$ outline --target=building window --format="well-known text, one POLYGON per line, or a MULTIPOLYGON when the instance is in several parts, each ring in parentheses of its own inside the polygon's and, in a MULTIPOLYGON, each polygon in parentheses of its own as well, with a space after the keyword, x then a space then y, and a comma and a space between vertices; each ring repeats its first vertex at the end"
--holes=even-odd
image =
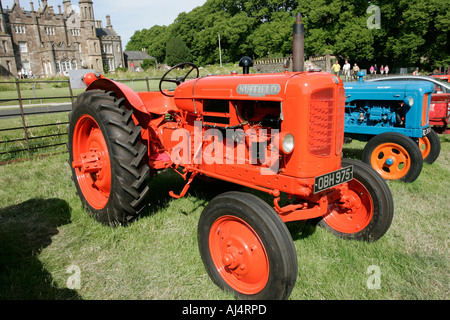
POLYGON ((57 74, 60 73, 61 70, 60 65, 60 61, 55 61, 55 70, 57 74))
POLYGON ((30 62, 28 61, 24 61, 23 63, 23 67, 26 71, 30 70, 30 62))
POLYGON ((76 70, 77 68, 77 62, 75 59, 71 61, 71 68, 72 70, 76 70))
POLYGON ((15 33, 21 34, 25 34, 26 32, 26 27, 24 26, 19 26, 15 25, 14 28, 15 33))
POLYGON ((81 36, 81 32, 80 29, 71 29, 71 32, 72 36, 81 36))
POLYGON ((104 53, 113 53, 113 49, 111 44, 106 44, 108 45, 104 45, 102 46, 103 52, 104 53))
POLYGON ((108 65, 108 69, 110 72, 115 71, 115 67, 114 60, 112 59, 108 59, 107 61, 108 65))
POLYGON ((27 52, 28 52, 27 47, 27 42, 21 42, 17 43, 19 44, 19 51, 24 53, 27 52))
POLYGON ((69 70, 71 70, 71 65, 69 61, 70 60, 63 60, 61 63, 61 72, 63 73, 69 70))
POLYGON ((2 40, 2 47, 4 52, 6 53, 7 51, 7 44, 6 40, 2 40))
POLYGON ((46 35, 55 35, 55 28, 53 27, 45 27, 45 31, 46 35))

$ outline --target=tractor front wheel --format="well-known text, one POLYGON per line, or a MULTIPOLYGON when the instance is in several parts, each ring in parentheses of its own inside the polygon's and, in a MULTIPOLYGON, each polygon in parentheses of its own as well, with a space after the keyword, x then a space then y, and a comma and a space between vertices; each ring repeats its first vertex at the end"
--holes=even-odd
POLYGON ((348 184, 348 189, 342 191, 343 195, 340 202, 330 204, 328 214, 323 217, 319 224, 336 235, 343 238, 368 241, 373 241, 379 239, 386 233, 390 226, 393 218, 394 210, 393 198, 389 188, 385 181, 368 165, 360 161, 349 159, 342 159, 342 166, 345 167, 352 165, 354 177, 348 184))
POLYGON ((439 137, 435 131, 431 130, 427 135, 421 138, 419 138, 418 142, 419 148, 422 154, 425 163, 431 164, 435 162, 435 161, 439 156, 441 150, 441 146, 439 137))
POLYGON ((201 215, 198 226, 198 244, 203 263, 212 281, 221 288, 234 293, 237 298, 244 299, 288 299, 296 280, 298 268, 296 253, 292 238, 285 224, 272 208, 262 200, 254 195, 241 192, 228 192, 215 197, 205 208, 201 215))
POLYGON ((133 110, 127 110, 123 104, 124 100, 116 98, 114 93, 100 90, 92 90, 79 95, 69 116, 68 137, 69 164, 72 168, 72 178, 75 183, 78 194, 85 208, 101 223, 113 226, 119 224, 124 224, 136 218, 139 213, 145 205, 144 199, 149 190, 146 179, 149 173, 149 166, 143 162, 148 149, 140 140, 140 127, 135 125, 131 116, 133 110))
POLYGON ((364 148, 362 156, 362 160, 366 163, 370 165, 386 180, 399 180, 405 182, 412 182, 416 180, 422 170, 423 164, 423 157, 417 144, 410 138, 402 134, 389 132, 380 134, 370 139, 364 148))

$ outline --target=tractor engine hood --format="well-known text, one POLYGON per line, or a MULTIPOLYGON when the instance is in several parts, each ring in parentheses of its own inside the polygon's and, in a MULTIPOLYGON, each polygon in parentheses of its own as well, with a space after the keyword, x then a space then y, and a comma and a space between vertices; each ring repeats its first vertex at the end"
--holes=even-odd
POLYGON ((423 98, 425 94, 433 92, 433 85, 429 83, 421 81, 385 81, 383 82, 344 83, 344 87, 346 95, 346 103, 359 100, 365 101, 370 100, 379 100, 390 101, 394 100, 403 101, 408 104, 411 97, 417 101, 422 101, 417 99, 423 98))
POLYGON ((242 74, 220 75, 208 76, 188 81, 181 84, 176 88, 174 98, 175 103, 178 108, 187 111, 196 113, 199 112, 199 102, 206 99, 211 100, 247 100, 270 101, 284 101, 286 97, 286 92, 288 85, 295 84, 299 86, 305 82, 309 78, 321 78, 323 82, 325 77, 331 82, 328 76, 322 76, 326 73, 320 72, 309 73, 305 72, 286 72, 277 74, 242 74))

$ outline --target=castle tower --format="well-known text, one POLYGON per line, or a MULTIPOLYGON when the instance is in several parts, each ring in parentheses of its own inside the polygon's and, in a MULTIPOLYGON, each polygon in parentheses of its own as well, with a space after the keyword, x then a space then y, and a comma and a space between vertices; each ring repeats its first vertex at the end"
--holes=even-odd
POLYGON ((93 4, 94 3, 90 0, 80 0, 79 3, 81 20, 89 20, 94 21, 93 4))
POLYGON ((82 34, 86 40, 84 45, 88 50, 84 50, 82 59, 86 62, 88 67, 100 72, 104 71, 103 70, 103 62, 101 50, 101 44, 96 32, 96 24, 94 16, 93 4, 93 0, 79 0, 80 15, 81 23, 82 34))

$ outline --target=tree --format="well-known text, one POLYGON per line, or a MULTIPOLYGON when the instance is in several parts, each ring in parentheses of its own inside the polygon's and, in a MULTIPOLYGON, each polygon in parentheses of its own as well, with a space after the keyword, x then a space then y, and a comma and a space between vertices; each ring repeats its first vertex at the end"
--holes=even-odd
POLYGON ((191 56, 190 51, 185 42, 179 37, 175 37, 168 40, 166 47, 166 63, 172 66, 179 63, 184 62, 188 62, 191 60, 191 56))
POLYGON ((177 38, 184 42, 183 49, 189 48, 194 62, 200 65, 219 63, 218 34, 220 34, 223 61, 236 62, 244 55, 260 59, 268 54, 287 55, 292 53, 292 27, 297 11, 302 14, 305 27, 305 55, 333 54, 345 59, 357 62, 363 69, 373 63, 400 66, 417 66, 430 68, 440 63, 450 63, 450 4, 449 0, 303 0, 299 1, 289 0, 207 0, 204 4, 188 12, 181 12, 170 26, 156 26, 136 32, 127 46, 127 50, 140 50, 145 47, 148 53, 163 62, 166 58, 168 41, 177 38), (381 29, 371 29, 367 27, 367 20, 373 15, 366 10, 373 5, 378 9, 381 16, 381 29))
POLYGON ((145 72, 147 70, 151 67, 153 67, 153 69, 156 65, 156 61, 153 59, 144 59, 142 63, 141 62, 141 66, 145 72))

